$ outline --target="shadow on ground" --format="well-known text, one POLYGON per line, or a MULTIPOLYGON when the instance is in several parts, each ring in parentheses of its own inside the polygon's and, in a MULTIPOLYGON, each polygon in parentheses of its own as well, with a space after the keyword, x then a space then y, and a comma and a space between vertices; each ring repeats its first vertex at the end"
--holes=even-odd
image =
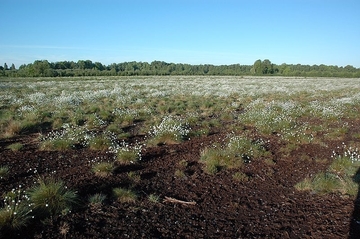
POLYGON ((356 173, 353 177, 353 180, 359 185, 358 188, 358 193, 356 198, 354 202, 354 209, 352 215, 350 226, 349 237, 347 238, 352 239, 359 239, 360 237, 360 168, 359 168, 356 173))

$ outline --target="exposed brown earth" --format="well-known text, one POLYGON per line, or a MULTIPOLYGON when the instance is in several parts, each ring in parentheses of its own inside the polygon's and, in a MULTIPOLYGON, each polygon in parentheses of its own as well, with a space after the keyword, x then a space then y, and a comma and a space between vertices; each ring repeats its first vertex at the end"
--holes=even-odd
POLYGON ((82 203, 68 214, 59 216, 52 221, 42 223, 34 219, 33 224, 17 233, 6 238, 170 238, 360 238, 356 219, 360 211, 354 212, 354 198, 337 194, 323 195, 296 191, 294 185, 309 175, 316 173, 328 167, 332 151, 328 149, 340 142, 328 142, 329 147, 318 144, 304 145, 287 155, 283 155, 280 150, 281 144, 276 135, 269 136, 268 150, 273 154, 274 163, 268 163, 256 158, 241 169, 250 179, 240 182, 233 179, 234 170, 223 170, 214 175, 205 174, 199 161, 201 149, 225 138, 225 133, 216 133, 209 136, 194 138, 179 144, 158 146, 144 149, 141 162, 137 165, 119 166, 113 175, 106 178, 98 178, 91 172, 92 160, 99 158, 103 160, 111 159, 112 155, 103 152, 79 149, 60 152, 38 151, 37 134, 0 140, 0 165, 10 165, 10 178, 0 180, 0 192, 6 192, 21 184, 24 188, 33 186, 39 177, 53 177, 63 180, 68 187, 77 191, 82 203), (114 187, 130 187, 138 193, 139 197, 135 203, 120 203, 111 197, 114 187), (87 197, 96 193, 107 194, 106 202, 99 208, 88 206, 87 197), (13 152, 5 147, 15 142, 21 142, 26 145, 21 151, 13 152), (147 198, 151 193, 160 196, 160 202, 152 202, 147 198), (131 170, 140 176, 140 180, 134 181, 127 175, 131 170), (188 164, 183 169, 177 163, 184 159, 188 164), (175 170, 183 170, 184 176, 177 176, 175 170), (164 200, 166 196, 181 202, 164 200), (319 162, 316 158, 329 159, 319 162), (192 203, 187 204, 180 201, 192 203))

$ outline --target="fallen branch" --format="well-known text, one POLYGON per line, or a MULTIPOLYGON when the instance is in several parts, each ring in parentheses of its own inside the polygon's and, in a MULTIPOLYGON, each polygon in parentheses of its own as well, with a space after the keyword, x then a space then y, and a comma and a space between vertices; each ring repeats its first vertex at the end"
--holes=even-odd
POLYGON ((176 203, 190 205, 196 205, 196 202, 190 202, 184 201, 169 197, 165 196, 165 200, 164 198, 163 202, 167 202, 176 203))

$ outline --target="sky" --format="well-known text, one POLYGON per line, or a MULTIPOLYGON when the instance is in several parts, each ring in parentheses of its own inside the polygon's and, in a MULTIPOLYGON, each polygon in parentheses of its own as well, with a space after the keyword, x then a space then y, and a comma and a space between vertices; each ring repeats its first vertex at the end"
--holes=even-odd
POLYGON ((10 67, 13 62, 17 68, 22 64, 28 64, 38 60, 48 60, 49 62, 89 60, 107 65, 129 61, 151 62, 155 60, 176 63, 224 65, 232 64, 251 65, 258 59, 267 59, 276 64, 335 65, 340 66, 351 65, 360 69, 360 0, 126 0, 0 0, 1 11, 0 18, 0 65, 6 63, 10 67))

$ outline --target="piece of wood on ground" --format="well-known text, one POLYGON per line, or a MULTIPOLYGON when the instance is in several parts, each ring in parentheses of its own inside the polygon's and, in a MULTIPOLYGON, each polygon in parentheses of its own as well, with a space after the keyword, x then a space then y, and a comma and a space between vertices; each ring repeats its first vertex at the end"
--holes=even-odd
POLYGON ((196 205, 196 202, 192 201, 191 202, 180 200, 173 198, 165 196, 165 199, 162 201, 167 202, 176 203, 188 205, 196 205))

